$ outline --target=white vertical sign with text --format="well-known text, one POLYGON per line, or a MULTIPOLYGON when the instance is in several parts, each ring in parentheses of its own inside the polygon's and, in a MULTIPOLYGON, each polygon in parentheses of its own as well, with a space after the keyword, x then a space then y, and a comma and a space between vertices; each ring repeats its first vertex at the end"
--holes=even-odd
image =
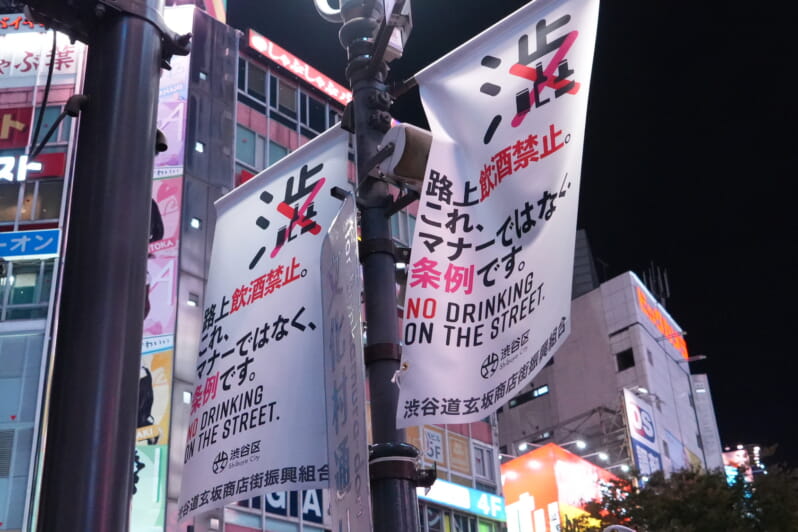
POLYGON ((397 421, 399 426, 472 422, 485 418, 522 389, 537 374, 568 335, 575 233, 586 112, 598 12, 598 0, 536 0, 416 75, 433 138, 422 189, 408 273, 403 330, 403 365, 397 421))
POLYGON ((367 532, 372 530, 368 465, 369 458, 365 408, 365 368, 363 362, 363 337, 361 311, 361 287, 357 219, 354 195, 350 194, 345 200, 325 239, 321 254, 325 378, 327 425, 328 429, 327 452, 330 469, 330 515, 332 530, 367 532))
POLYGON ((216 202, 217 219, 204 304, 204 317, 184 462, 179 512, 181 520, 229 503, 274 491, 322 488, 329 487, 326 439, 320 256, 323 240, 341 204, 329 193, 333 187, 347 187, 348 134, 337 126, 305 145, 216 202))

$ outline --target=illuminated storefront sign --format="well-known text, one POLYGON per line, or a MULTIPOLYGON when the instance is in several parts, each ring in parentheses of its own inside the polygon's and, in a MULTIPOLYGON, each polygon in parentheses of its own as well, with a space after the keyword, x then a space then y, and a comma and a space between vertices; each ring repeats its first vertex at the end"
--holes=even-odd
POLYGON ((44 177, 61 177, 64 175, 66 158, 64 153, 39 154, 34 160, 29 160, 28 155, 4 155, 0 154, 0 181, 15 181, 20 182, 29 179, 44 177))
POLYGON ((506 520, 504 499, 496 495, 438 479, 427 493, 425 488, 417 488, 417 494, 419 499, 428 501, 463 510, 470 513, 495 520, 502 521, 506 520))
POLYGON ((0 257, 5 259, 20 258, 26 258, 46 256, 53 256, 58 253, 60 237, 60 229, 47 229, 45 230, 19 231, 11 232, 0 232, 0 257))
MULTIPOLYGON (((29 127, 31 120, 32 110, 30 106, 22 108, 9 108, 0 110, 0 149, 9 149, 24 148, 28 141, 29 127)), ((2 63, 0 59, 0 65, 4 64, 2 63)))
POLYGON ((673 326, 668 318, 658 309, 656 304, 652 304, 643 290, 638 286, 636 286, 636 299, 641 310, 656 328, 663 336, 663 339, 667 339, 682 356, 683 358, 688 359, 688 353, 686 343, 680 330, 673 326))
POLYGON ((608 471, 552 443, 525 454, 501 465, 502 485, 506 503, 507 523, 507 532, 557 532, 561 530, 575 530, 576 523, 590 515, 584 510, 586 502, 600 499, 616 477, 608 471))
POLYGON ((300 59, 286 51, 268 39, 250 29, 249 34, 249 46, 271 60, 344 105, 348 104, 352 99, 352 93, 342 86, 318 71, 300 59))

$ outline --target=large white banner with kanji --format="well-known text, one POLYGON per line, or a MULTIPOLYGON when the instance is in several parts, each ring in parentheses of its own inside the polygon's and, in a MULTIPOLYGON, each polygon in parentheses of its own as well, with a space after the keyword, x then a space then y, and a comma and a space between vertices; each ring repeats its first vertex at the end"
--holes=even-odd
POLYGON ((327 457, 320 257, 323 240, 342 203, 330 194, 332 187, 347 187, 348 133, 337 127, 323 134, 216 202, 218 215, 204 303, 204 316, 184 462, 179 512, 181 520, 237 500, 250 498, 272 491, 301 490, 328 487, 330 478, 327 457))
POLYGON ((537 374, 568 335, 575 234, 586 112, 598 12, 598 0, 536 0, 416 75, 433 140, 421 194, 408 274, 403 327, 403 370, 400 376, 399 426, 480 421, 516 394, 537 374))

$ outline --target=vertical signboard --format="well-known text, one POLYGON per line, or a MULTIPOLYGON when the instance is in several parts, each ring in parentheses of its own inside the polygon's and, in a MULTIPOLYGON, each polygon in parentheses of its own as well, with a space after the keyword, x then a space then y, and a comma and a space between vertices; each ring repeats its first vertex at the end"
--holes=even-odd
POLYGON ((331 523, 334 531, 372 531, 368 466, 368 448, 365 409, 365 369, 363 363, 360 266, 358 258, 357 224, 354 197, 350 194, 344 202, 323 243, 321 256, 324 347, 328 462, 330 466, 331 523))
MULTIPOLYGON (((185 113, 189 80, 190 56, 173 56, 170 70, 163 70, 160 78, 157 124, 167 137, 168 150, 157 155, 154 162, 149 243, 148 248, 146 296, 143 327, 136 442, 136 459, 134 467, 138 478, 131 508, 130 532, 162 532, 165 526, 166 490, 166 477, 168 465, 170 419, 179 273, 179 251, 181 228, 184 147, 185 143, 185 113)), ((163 16, 169 27, 180 34, 192 32, 194 9, 192 5, 166 8, 163 16)))
POLYGON ((576 220, 586 111, 598 11, 597 0, 537 0, 523 8, 416 75, 433 138, 420 200, 409 268, 405 303, 403 360, 398 417, 400 427, 428 423, 463 423, 481 420, 511 398, 539 372, 568 334, 576 220))
POLYGON ((660 452, 659 435, 654 420, 652 407, 640 399, 630 390, 624 388, 624 400, 627 423, 635 466, 642 476, 647 476, 656 471, 662 470, 662 462, 660 452))
POLYGON ((216 202, 217 219, 205 298, 205 306, 186 446, 179 511, 181 521, 230 502, 276 491, 329 487, 326 434, 320 256, 323 239, 341 205, 330 193, 332 187, 347 187, 348 134, 339 127, 327 131, 216 202))

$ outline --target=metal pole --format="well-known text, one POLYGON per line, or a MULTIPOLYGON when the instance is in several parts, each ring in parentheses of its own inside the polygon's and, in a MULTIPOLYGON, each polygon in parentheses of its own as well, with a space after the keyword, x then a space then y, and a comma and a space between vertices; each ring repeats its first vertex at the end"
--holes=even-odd
POLYGON ((417 449, 405 443, 405 431, 396 427, 395 419, 398 402, 398 389, 391 380, 400 366, 398 335, 395 264, 389 219, 386 214, 393 201, 385 182, 369 178, 369 161, 378 152, 378 145, 390 125, 389 109, 391 101, 385 82, 388 68, 383 58, 378 58, 377 68, 371 68, 375 41, 382 16, 382 1, 350 0, 342 3, 341 12, 344 22, 339 35, 341 43, 348 53, 347 77, 353 93, 352 108, 353 113, 359 190, 358 201, 361 217, 361 259, 363 270, 367 340, 365 350, 370 399, 373 446, 371 453, 371 482, 373 517, 376 530, 390 532, 414 532, 419 528, 418 504, 416 494, 415 464, 418 454, 417 449))
MULTIPOLYGON (((118 532, 128 530, 132 485, 132 472, 144 308, 150 206, 156 130, 156 114, 161 44, 159 29, 141 17, 107 11, 89 45, 85 92, 90 101, 81 115, 74 185, 67 227, 68 232, 46 430, 46 443, 38 530, 49 532, 118 532)), ((162 0, 146 0, 147 9, 162 12, 162 0)))

